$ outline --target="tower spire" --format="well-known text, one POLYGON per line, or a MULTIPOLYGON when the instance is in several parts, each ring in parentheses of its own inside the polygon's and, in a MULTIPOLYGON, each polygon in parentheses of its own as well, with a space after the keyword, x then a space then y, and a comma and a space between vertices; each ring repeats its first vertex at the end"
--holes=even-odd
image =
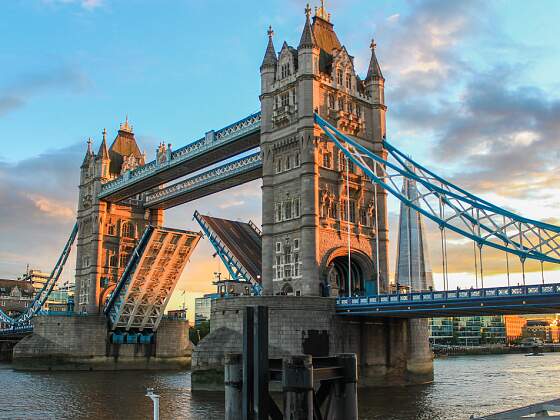
POLYGON ((261 67, 262 68, 266 66, 276 66, 277 62, 277 57, 273 42, 274 31, 270 25, 267 32, 268 36, 268 43, 261 67))
POLYGON ((92 157, 94 157, 94 154, 92 148, 92 144, 93 142, 90 136, 87 141, 87 148, 82 165, 82 166, 89 162, 92 157))
POLYGON ((375 51, 377 45, 372 37, 370 46, 371 52, 371 56, 367 74, 366 81, 378 79, 385 80, 382 74, 381 69, 376 56, 375 51))
POLYGON ((106 140, 107 132, 105 128, 104 127, 102 134, 103 134, 103 138, 97 154, 97 158, 104 159, 109 159, 109 154, 106 140))
POLYGON ((308 3, 305 9, 306 20, 303 31, 298 48, 313 47, 317 45, 315 39, 311 25, 310 18, 311 13, 311 9, 308 3))

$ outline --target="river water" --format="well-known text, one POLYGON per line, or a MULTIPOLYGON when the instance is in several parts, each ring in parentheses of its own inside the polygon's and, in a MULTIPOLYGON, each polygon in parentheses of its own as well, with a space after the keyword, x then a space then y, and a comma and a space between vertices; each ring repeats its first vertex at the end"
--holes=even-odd
MULTIPOLYGON (((223 419, 223 397, 222 393, 192 392, 190 388, 190 372, 16 372, 7 364, 0 364, 0 419, 151 419, 151 401, 144 396, 146 387, 154 387, 161 396, 161 419, 223 419)), ((361 390, 359 394, 360 419, 406 420, 411 419, 440 420, 468 419, 471 414, 482 415, 510 408, 560 397, 560 353, 548 353, 541 357, 526 357, 522 355, 494 355, 453 357, 435 360, 435 382, 429 385, 410 387, 393 387, 361 390)))

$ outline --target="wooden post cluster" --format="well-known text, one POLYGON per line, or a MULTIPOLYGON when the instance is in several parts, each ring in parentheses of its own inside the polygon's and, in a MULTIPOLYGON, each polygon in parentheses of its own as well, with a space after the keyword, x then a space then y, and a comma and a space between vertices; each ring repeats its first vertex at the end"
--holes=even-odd
POLYGON ((281 379, 278 368, 280 360, 273 359, 272 378, 269 367, 268 348, 268 308, 263 306, 248 306, 244 313, 243 355, 237 354, 227 354, 225 358, 224 376, 225 392, 225 420, 280 420, 284 419, 295 420, 358 420, 357 393, 357 360, 355 354, 341 354, 334 357, 322 357, 314 358, 310 355, 297 355, 286 357, 282 360, 281 379), (269 384, 271 380, 281 381, 283 390, 283 410, 279 409, 269 392, 269 384))

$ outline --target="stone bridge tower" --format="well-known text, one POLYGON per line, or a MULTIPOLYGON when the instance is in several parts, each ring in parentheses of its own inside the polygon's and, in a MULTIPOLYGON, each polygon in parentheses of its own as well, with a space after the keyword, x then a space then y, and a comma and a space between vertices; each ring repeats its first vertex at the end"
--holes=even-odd
POLYGON ((305 24, 298 47, 294 48, 284 42, 278 55, 273 44, 273 30, 269 29, 269 41, 261 68, 261 108, 262 112, 261 145, 263 156, 263 284, 265 294, 280 294, 316 296, 335 296, 348 294, 348 277, 352 278, 350 293, 364 291, 375 293, 378 273, 381 291, 388 288, 388 241, 386 193, 380 189, 374 195, 374 186, 364 174, 350 163, 346 174, 346 158, 315 126, 313 115, 315 111, 343 132, 360 141, 363 145, 381 156, 386 157, 382 144, 385 133, 384 79, 375 54, 375 46, 373 42, 367 77, 363 80, 356 74, 353 57, 339 41, 330 18, 324 7, 317 8, 313 19, 308 5, 305 24), (350 230, 350 271, 348 265, 348 226, 350 230))
POLYGON ((83 313, 98 313, 105 300, 122 274, 130 255, 148 223, 160 226, 163 222, 163 210, 144 210, 142 196, 130 198, 116 204, 97 199, 102 184, 137 166, 145 164, 145 157, 140 151, 136 142, 132 127, 127 120, 121 126, 115 139, 109 148, 107 145, 106 130, 103 131, 103 140, 96 155, 93 151, 91 138, 88 142, 88 148, 81 169, 77 218, 79 227, 77 241, 75 311, 83 313))

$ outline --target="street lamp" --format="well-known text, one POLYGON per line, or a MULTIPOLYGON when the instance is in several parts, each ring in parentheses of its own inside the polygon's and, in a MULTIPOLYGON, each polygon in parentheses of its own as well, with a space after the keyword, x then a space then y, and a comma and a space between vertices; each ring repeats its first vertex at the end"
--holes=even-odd
POLYGON ((146 392, 146 396, 150 398, 153 402, 153 419, 155 420, 159 420, 159 400, 160 396, 156 394, 154 394, 154 389, 152 388, 147 388, 146 392))

